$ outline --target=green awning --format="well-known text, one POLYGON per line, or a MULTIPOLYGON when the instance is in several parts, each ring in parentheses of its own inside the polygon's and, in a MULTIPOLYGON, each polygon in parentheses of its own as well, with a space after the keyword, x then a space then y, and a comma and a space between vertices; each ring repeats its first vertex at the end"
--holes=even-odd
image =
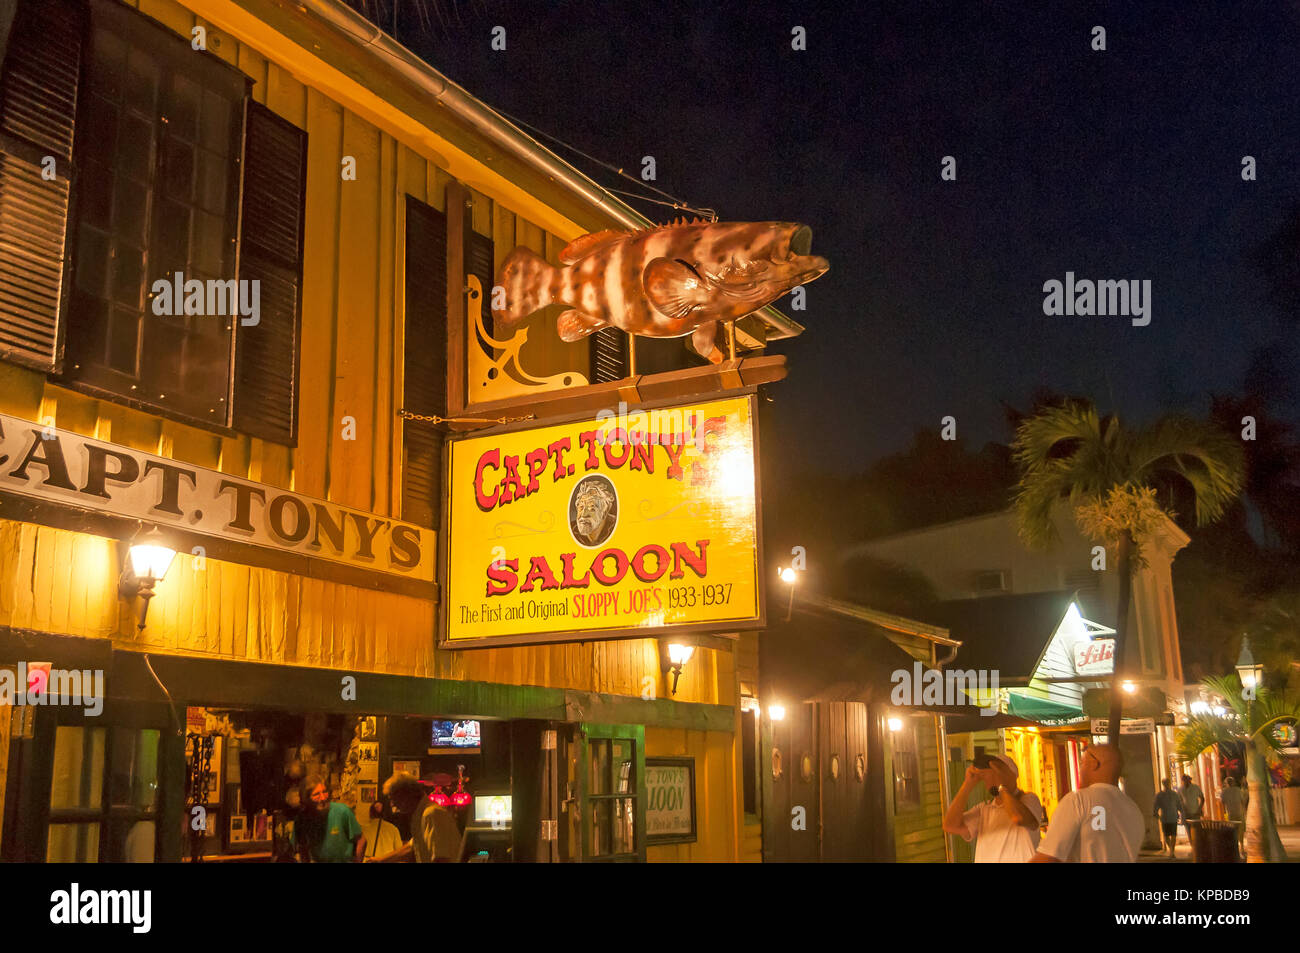
POLYGON ((1064 720, 1083 718, 1083 712, 1081 708, 1028 695, 1013 690, 1008 693, 1008 714, 1041 723, 1050 719, 1059 725, 1064 720))

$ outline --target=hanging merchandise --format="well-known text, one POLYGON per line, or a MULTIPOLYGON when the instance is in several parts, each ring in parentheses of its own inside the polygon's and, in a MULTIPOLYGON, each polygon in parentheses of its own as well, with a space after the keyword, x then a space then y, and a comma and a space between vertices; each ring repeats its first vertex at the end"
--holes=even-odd
POLYGON ((465 783, 467 778, 464 772, 465 766, 461 763, 458 767, 458 775, 456 791, 452 793, 451 800, 452 805, 461 808, 468 806, 471 802, 471 796, 469 792, 465 790, 465 783))

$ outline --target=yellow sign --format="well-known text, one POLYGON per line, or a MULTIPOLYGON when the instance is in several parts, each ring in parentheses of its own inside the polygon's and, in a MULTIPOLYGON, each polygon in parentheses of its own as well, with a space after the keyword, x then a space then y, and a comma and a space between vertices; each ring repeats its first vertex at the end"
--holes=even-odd
POLYGON ((588 420, 453 441, 451 445, 446 597, 443 612, 447 644, 503 644, 648 636, 683 627, 723 631, 762 624, 758 576, 759 540, 755 487, 753 398, 738 397, 664 408, 628 411, 626 404, 588 420))

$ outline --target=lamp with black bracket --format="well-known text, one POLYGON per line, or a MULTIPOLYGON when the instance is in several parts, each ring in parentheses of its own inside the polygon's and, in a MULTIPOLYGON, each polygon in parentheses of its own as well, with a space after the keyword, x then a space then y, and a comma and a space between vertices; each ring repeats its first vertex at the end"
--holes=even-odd
POLYGON ((143 536, 137 536, 126 544, 126 555, 119 583, 119 595, 127 601, 141 599, 138 628, 144 630, 150 601, 155 594, 155 587, 165 576, 177 552, 168 545, 155 527, 143 536))
POLYGON ((679 678, 684 667, 688 663, 695 651, 695 646, 676 642, 668 643, 660 639, 659 643, 661 670, 666 674, 671 671, 673 675, 671 694, 675 695, 679 678))

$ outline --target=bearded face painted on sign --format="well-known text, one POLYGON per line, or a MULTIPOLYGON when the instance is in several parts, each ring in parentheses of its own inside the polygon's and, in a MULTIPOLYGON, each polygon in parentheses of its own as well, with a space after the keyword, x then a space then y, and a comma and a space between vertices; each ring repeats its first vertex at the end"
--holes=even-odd
POLYGON ((570 506, 570 527, 575 540, 584 546, 593 547, 602 544, 612 533, 617 521, 617 499, 611 483, 603 477, 591 476, 581 481, 575 489, 570 506))

